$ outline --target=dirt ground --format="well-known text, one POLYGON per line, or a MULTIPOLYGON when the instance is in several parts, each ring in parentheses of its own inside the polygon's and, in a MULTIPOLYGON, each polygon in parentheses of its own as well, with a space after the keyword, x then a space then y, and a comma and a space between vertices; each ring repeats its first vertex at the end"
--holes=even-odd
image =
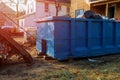
MULTIPOLYGON (((36 45, 31 46, 27 45, 23 47, 32 55, 32 56, 34 60, 34 64, 31 66, 27 66, 25 63, 21 62, 16 62, 6 65, 2 67, 0 67, 0 80, 120 80, 120 54, 116 55, 103 56, 94 58, 95 59, 101 60, 105 62, 89 62, 87 58, 81 59, 69 59, 71 60, 61 62, 56 60, 45 60, 43 56, 43 58, 37 58, 35 57, 37 53, 35 46, 36 45)), ((23 38, 15 38, 15 40, 22 44, 23 38)))

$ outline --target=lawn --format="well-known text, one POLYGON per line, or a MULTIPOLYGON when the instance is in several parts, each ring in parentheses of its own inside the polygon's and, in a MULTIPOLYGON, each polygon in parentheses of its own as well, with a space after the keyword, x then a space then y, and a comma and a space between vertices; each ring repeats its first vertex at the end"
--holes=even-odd
POLYGON ((34 64, 32 66, 28 66, 24 63, 19 62, 6 65, 2 67, 0 67, 0 80, 120 80, 120 54, 116 55, 115 55, 104 56, 93 58, 97 60, 101 60, 105 61, 100 63, 96 62, 89 62, 87 58, 81 59, 69 59, 71 60, 61 62, 56 60, 46 60, 43 58, 37 58, 35 57, 37 52, 36 53, 35 45, 25 49, 32 55, 34 60, 34 64))

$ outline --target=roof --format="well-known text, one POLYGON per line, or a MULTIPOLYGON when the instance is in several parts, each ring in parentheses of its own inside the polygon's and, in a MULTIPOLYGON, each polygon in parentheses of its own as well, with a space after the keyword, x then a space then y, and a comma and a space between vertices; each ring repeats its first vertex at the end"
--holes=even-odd
POLYGON ((37 2, 42 1, 49 1, 62 3, 66 3, 70 4, 71 0, 36 0, 37 2))

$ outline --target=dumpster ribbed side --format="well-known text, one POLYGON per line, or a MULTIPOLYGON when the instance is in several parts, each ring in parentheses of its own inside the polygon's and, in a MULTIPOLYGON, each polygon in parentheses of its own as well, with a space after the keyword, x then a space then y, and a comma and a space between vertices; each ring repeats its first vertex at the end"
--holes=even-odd
MULTIPOLYGON (((53 33, 49 33, 53 35, 53 40, 46 37, 47 43, 47 54, 52 57, 58 59, 56 60, 61 60, 68 59, 69 57, 73 58, 86 57, 90 57, 103 55, 114 54, 120 53, 120 22, 116 22, 111 20, 105 20, 87 19, 83 19, 77 18, 79 19, 74 18, 70 18, 60 17, 61 18, 54 17, 56 18, 52 17, 54 18, 50 18, 47 20, 41 21, 40 24, 43 23, 48 24, 51 22, 55 24, 53 24, 54 26, 53 33)), ((46 28, 48 31, 49 32, 51 28, 49 28, 50 26, 45 27, 47 25, 41 25, 44 26, 44 29, 46 28)), ((45 30, 44 32, 43 30, 43 34, 46 34, 45 30)), ((39 39, 43 39, 42 37, 39 39)), ((41 30, 40 32, 42 32, 41 30)), ((41 37, 41 34, 40 35, 41 37)))
POLYGON ((120 23, 117 23, 113 21, 105 20, 106 21, 102 20, 98 20, 100 21, 94 20, 79 20, 79 19, 75 21, 75 26, 71 26, 73 27, 72 30, 72 34, 70 34, 74 37, 71 38, 71 45, 72 43, 71 51, 73 52, 71 52, 73 56, 73 58, 82 57, 88 57, 104 55, 111 54, 115 54, 120 52, 120 46, 118 46, 120 41, 118 41, 120 38, 120 33, 118 33, 120 30, 119 28, 120 24, 120 23))
POLYGON ((54 40, 55 48, 54 46, 55 50, 55 56, 58 60, 62 60, 67 59, 69 58, 70 48, 70 22, 68 21, 58 21, 60 22, 55 22, 55 27, 54 36, 54 40))

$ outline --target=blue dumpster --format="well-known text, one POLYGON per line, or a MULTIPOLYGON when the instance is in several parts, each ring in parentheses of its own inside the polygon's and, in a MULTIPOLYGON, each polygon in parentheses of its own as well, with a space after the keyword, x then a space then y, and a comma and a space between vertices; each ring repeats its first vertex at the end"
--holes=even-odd
POLYGON ((36 47, 39 52, 41 52, 42 48, 41 42, 42 40, 46 40, 46 54, 50 56, 59 60, 61 60, 68 59, 69 57, 73 58, 84 57, 88 57, 104 55, 111 54, 115 54, 120 53, 120 23, 110 20, 98 20, 74 18, 60 17, 49 17, 37 22, 38 23, 37 30, 37 34, 36 47))
POLYGON ((42 52, 42 44, 41 46, 42 42, 40 41, 45 40, 46 40, 46 44, 47 42, 46 47, 47 47, 46 51, 47 55, 48 55, 59 60, 69 59, 67 58, 69 58, 70 48, 70 29, 69 31, 70 27, 69 29, 70 23, 70 18, 60 17, 48 17, 50 18, 45 18, 45 19, 38 22, 37 29, 37 34, 36 47, 39 52, 42 52))
POLYGON ((88 57, 104 55, 111 54, 115 54, 120 53, 120 23, 114 21, 106 20, 93 20, 83 19, 85 20, 81 19, 74 19, 71 26, 72 27, 71 30, 71 49, 72 57, 76 58, 79 57, 88 57))

